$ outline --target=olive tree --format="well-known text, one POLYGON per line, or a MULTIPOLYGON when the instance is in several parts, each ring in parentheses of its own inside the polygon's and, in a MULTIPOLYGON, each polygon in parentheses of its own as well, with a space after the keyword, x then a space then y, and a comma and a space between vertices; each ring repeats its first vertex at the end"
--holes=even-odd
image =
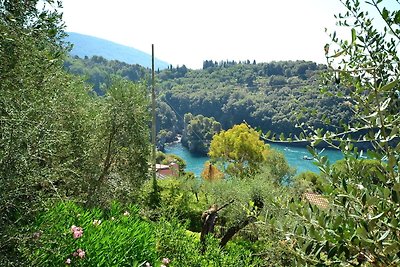
POLYGON ((324 187, 323 197, 330 203, 326 209, 300 201, 293 201, 290 205, 293 215, 297 216, 298 225, 287 234, 301 264, 317 266, 398 266, 400 262, 399 222, 400 218, 399 133, 400 108, 399 65, 398 45, 400 41, 400 3, 394 0, 390 9, 387 1, 377 0, 364 1, 354 0, 341 1, 347 11, 337 16, 339 26, 344 26, 351 34, 350 40, 341 40, 335 32, 331 34, 333 44, 325 46, 328 68, 325 78, 333 78, 337 85, 329 89, 334 90, 339 85, 348 87, 347 103, 353 110, 357 119, 355 123, 345 125, 338 132, 323 132, 319 130, 308 130, 308 139, 314 145, 322 141, 341 149, 345 156, 340 171, 330 165, 326 157, 320 157, 317 153, 313 152, 319 163, 322 173, 329 185, 324 187), (368 156, 376 162, 371 176, 371 169, 364 166, 359 144, 369 142, 368 156), (379 16, 373 19, 367 9, 372 7, 379 16))

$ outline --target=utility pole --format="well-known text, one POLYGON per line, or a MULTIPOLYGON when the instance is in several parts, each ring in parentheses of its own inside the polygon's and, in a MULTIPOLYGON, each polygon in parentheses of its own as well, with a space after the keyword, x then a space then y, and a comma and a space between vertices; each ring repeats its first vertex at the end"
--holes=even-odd
POLYGON ((155 90, 155 82, 154 53, 154 44, 152 44, 152 168, 153 182, 157 181, 156 180, 156 113, 155 108, 156 110, 155 90))

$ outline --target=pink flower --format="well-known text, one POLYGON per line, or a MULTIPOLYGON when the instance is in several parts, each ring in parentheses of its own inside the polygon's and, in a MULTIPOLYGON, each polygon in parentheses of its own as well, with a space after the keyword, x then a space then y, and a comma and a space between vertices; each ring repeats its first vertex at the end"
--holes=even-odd
POLYGON ((81 250, 83 249, 78 249, 77 252, 79 257, 82 259, 85 257, 85 251, 81 250))
POLYGON ((77 227, 74 225, 72 225, 70 229, 70 230, 72 233, 75 232, 75 231, 77 227))
POLYGON ((74 235, 75 240, 76 239, 82 236, 82 232, 74 232, 73 237, 74 235))
POLYGON ((163 258, 162 261, 163 265, 168 265, 170 263, 170 259, 166 258, 163 258))
POLYGON ((73 238, 76 239, 82 236, 83 234, 83 229, 80 227, 78 227, 74 225, 71 226, 71 231, 73 234, 73 238))
POLYGON ((82 236, 83 232, 79 231, 77 231, 73 233, 73 238, 76 239, 82 236))
POLYGON ((85 251, 81 249, 79 249, 73 253, 73 256, 76 257, 80 257, 82 260, 85 256, 85 251))
POLYGON ((70 263, 71 265, 71 259, 69 258, 67 258, 65 262, 65 263, 69 265, 70 263))

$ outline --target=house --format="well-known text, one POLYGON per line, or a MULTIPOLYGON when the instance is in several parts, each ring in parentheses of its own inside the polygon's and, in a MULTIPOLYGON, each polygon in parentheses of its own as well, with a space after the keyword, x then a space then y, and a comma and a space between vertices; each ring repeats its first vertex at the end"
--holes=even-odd
POLYGON ((158 164, 156 164, 156 177, 162 179, 168 177, 178 177, 179 175, 179 165, 176 163, 173 162, 168 165, 158 164))

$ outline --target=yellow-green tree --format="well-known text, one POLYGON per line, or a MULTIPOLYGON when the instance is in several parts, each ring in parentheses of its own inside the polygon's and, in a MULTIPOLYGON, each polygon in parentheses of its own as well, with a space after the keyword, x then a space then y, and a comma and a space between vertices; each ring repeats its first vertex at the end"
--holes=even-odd
POLYGON ((209 155, 212 161, 219 162, 223 167, 228 175, 242 177, 248 176, 258 172, 269 151, 269 146, 264 143, 260 138, 260 134, 253 129, 248 127, 246 124, 242 123, 226 131, 223 131, 213 137, 210 147, 209 155))

